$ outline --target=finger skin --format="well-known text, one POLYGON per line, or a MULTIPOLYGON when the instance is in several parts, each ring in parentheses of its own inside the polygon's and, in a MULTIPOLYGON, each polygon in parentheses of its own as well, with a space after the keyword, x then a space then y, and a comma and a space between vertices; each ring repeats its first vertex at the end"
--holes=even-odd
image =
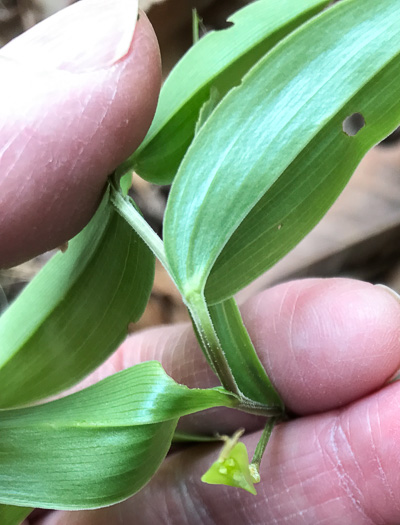
POLYGON ((158 45, 150 24, 144 14, 140 15, 128 53, 115 63, 99 69, 75 73, 63 70, 41 71, 37 72, 16 60, 0 59, 1 76, 8 81, 0 84, 0 99, 9 101, 2 109, 0 121, 0 267, 8 267, 49 249, 60 245, 80 231, 92 216, 100 200, 108 176, 141 142, 151 122, 155 109, 160 86, 160 62, 158 45))
POLYGON ((274 288, 267 294, 261 294, 247 303, 246 316, 253 342, 262 355, 264 364, 272 381, 282 396, 288 408, 299 414, 309 414, 343 406, 381 387, 400 366, 400 308, 398 302, 387 292, 368 283, 347 279, 310 279, 285 284, 274 288))

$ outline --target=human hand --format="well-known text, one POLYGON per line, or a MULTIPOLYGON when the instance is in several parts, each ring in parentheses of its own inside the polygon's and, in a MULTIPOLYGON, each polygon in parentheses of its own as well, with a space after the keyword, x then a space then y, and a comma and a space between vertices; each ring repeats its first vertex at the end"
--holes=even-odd
MULTIPOLYGON (((171 455, 147 487, 122 504, 96 511, 51 513, 40 519, 40 525, 168 524, 201 523, 279 524, 322 523, 335 524, 400 523, 400 481, 398 476, 399 408, 399 384, 384 385, 400 366, 400 309, 395 299, 382 289, 351 280, 308 280, 282 285, 253 298, 243 308, 244 320, 264 365, 287 406, 298 417, 275 428, 263 461, 257 498, 230 487, 202 485, 199 478, 216 458, 219 445, 195 446, 171 455)), ((2 116, 1 133, 0 219, 1 265, 11 264, 64 242, 87 222, 97 205, 108 174, 140 142, 152 117, 159 81, 157 46, 145 17, 141 17, 128 54, 112 66, 70 76, 55 71, 37 74, 30 59, 26 66, 0 58, 0 63, 9 87, 0 86, 9 103, 2 116)), ((85 386, 123 368, 148 359, 158 359, 173 378, 190 386, 210 387, 217 383, 187 326, 157 328, 131 337, 106 363, 79 386, 85 386)), ((242 425, 248 430, 243 439, 250 450, 254 449, 262 423, 259 418, 221 408, 183 419, 185 431, 232 433, 242 425)), ((16 61, 25 62, 23 43, 13 54, 16 61)), ((100 2, 110 10, 109 22, 116 7, 111 2, 100 2)), ((96 43, 87 43, 91 50, 101 44, 102 28, 96 43)), ((114 25, 129 22, 124 15, 114 25)), ((98 27, 92 12, 93 28, 98 27)), ((40 48, 33 55, 39 57, 40 48)))

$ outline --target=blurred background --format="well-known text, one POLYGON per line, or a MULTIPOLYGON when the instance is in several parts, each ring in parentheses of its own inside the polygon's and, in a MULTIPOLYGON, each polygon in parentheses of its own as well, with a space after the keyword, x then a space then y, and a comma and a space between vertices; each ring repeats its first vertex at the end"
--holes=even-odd
MULTIPOLYGON (((400 134, 398 131, 367 154, 345 190, 326 216, 308 236, 290 253, 276 265, 239 294, 239 302, 265 288, 286 280, 299 277, 315 277, 346 276, 386 284, 400 293, 400 134)), ((158 37, 162 56, 164 78, 192 43, 192 9, 196 8, 201 18, 200 37, 209 31, 229 28, 228 17, 251 0, 139 0, 141 7, 146 10, 158 37)), ((0 46, 48 16, 74 2, 74 0, 0 0, 0 46)), ((174 322, 188 319, 186 311, 174 286, 162 268, 158 264, 152 297, 144 315, 134 330, 157 324, 174 322)), ((160 234, 168 187, 153 186, 134 175, 131 194, 155 230, 160 234)), ((0 271, 0 309, 11 302, 53 254, 48 253, 14 268, 0 271)))

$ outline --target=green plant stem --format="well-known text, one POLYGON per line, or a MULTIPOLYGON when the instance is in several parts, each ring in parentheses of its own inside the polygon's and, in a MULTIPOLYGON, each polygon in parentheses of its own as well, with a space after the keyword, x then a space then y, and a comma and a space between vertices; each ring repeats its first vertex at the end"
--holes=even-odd
POLYGON ((209 314, 206 302, 203 296, 197 293, 192 295, 190 300, 186 303, 202 343, 202 347, 208 361, 221 382, 222 386, 226 389, 232 392, 242 398, 243 396, 238 387, 232 373, 209 314))
POLYGON ((193 45, 197 43, 199 40, 199 16, 196 8, 192 8, 192 33, 193 45))
POLYGON ((171 277, 173 278, 167 261, 163 242, 133 205, 118 191, 111 185, 111 201, 117 211, 140 236, 149 247, 165 268, 171 277))
POLYGON ((274 417, 268 418, 268 420, 264 428, 263 432, 255 450, 251 463, 252 476, 259 477, 259 473, 261 461, 270 438, 272 431, 279 419, 280 418, 274 417))
POLYGON ((199 340, 200 344, 209 364, 216 374, 224 388, 237 396, 239 400, 239 404, 237 408, 249 413, 267 416, 267 417, 281 413, 281 408, 274 406, 272 407, 249 398, 243 393, 237 383, 211 319, 205 299, 203 295, 197 293, 190 296, 190 300, 186 299, 186 303, 192 318, 199 340))
MULTIPOLYGON (((212 323, 204 298, 198 295, 193 298, 193 303, 187 305, 202 342, 202 347, 211 366, 220 380, 222 385, 228 390, 241 397, 242 397, 231 371, 212 323)), ((165 252, 163 242, 131 203, 117 190, 111 184, 111 201, 117 211, 140 236, 146 243, 163 265, 173 280, 165 252)))

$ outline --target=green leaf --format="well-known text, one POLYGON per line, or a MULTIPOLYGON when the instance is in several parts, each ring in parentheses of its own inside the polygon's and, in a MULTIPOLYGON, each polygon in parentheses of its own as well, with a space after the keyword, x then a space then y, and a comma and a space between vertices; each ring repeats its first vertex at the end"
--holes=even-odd
POLYGON ((32 512, 33 508, 18 507, 12 506, 0 505, 0 525, 18 525, 32 512))
POLYGON ((59 392, 75 383, 104 361, 116 348, 126 335, 128 324, 139 319, 148 301, 154 275, 154 257, 148 248, 138 236, 116 212, 110 202, 108 189, 99 209, 90 223, 70 244, 65 254, 59 253, 51 260, 0 318, 0 408, 25 404, 59 392))
POLYGON ((230 299, 210 307, 209 312, 214 327, 233 375, 240 390, 246 397, 263 405, 280 407, 283 411, 283 404, 279 396, 267 375, 259 359, 246 329, 243 323, 239 310, 234 299, 230 299))
POLYGON ((46 404, 27 408, 0 411, 0 503, 59 509, 76 509, 93 508, 113 504, 130 496, 145 485, 157 469, 168 451, 179 416, 218 406, 234 407, 239 403, 234 396, 220 388, 203 390, 191 389, 176 383, 168 377, 157 362, 146 362, 118 373, 82 391, 46 404))
POLYGON ((400 82, 400 4, 391 0, 344 0, 305 24, 278 45, 248 73, 241 86, 232 90, 221 102, 193 141, 175 179, 166 211, 164 230, 167 257, 175 279, 185 297, 201 293, 204 288, 209 303, 219 302, 249 283, 287 253, 320 219, 344 187, 357 165, 368 149, 388 135, 400 122, 399 86, 400 82), (355 137, 347 136, 342 129, 342 122, 356 111, 363 115, 366 125, 355 137))
POLYGON ((209 98, 203 105, 200 110, 197 122, 195 128, 195 134, 197 134, 200 130, 203 125, 207 120, 210 116, 222 98, 219 92, 216 88, 212 86, 210 90, 210 94, 209 98))
POLYGON ((215 442, 220 440, 220 438, 215 436, 211 436, 199 434, 194 434, 185 432, 178 430, 176 430, 173 437, 173 443, 184 443, 207 442, 215 442))
POLYGON ((132 185, 132 172, 130 171, 121 177, 121 178, 119 182, 122 194, 125 196, 127 196, 132 185))
POLYGON ((259 0, 242 9, 228 19, 235 25, 226 30, 209 33, 190 49, 170 74, 162 89, 154 121, 144 141, 137 151, 119 168, 119 174, 133 169, 144 178, 154 183, 167 184, 171 182, 186 151, 193 137, 200 109, 210 96, 210 88, 215 87, 222 96, 239 83, 243 75, 278 42, 303 22, 321 10, 328 4, 330 0, 259 0))

